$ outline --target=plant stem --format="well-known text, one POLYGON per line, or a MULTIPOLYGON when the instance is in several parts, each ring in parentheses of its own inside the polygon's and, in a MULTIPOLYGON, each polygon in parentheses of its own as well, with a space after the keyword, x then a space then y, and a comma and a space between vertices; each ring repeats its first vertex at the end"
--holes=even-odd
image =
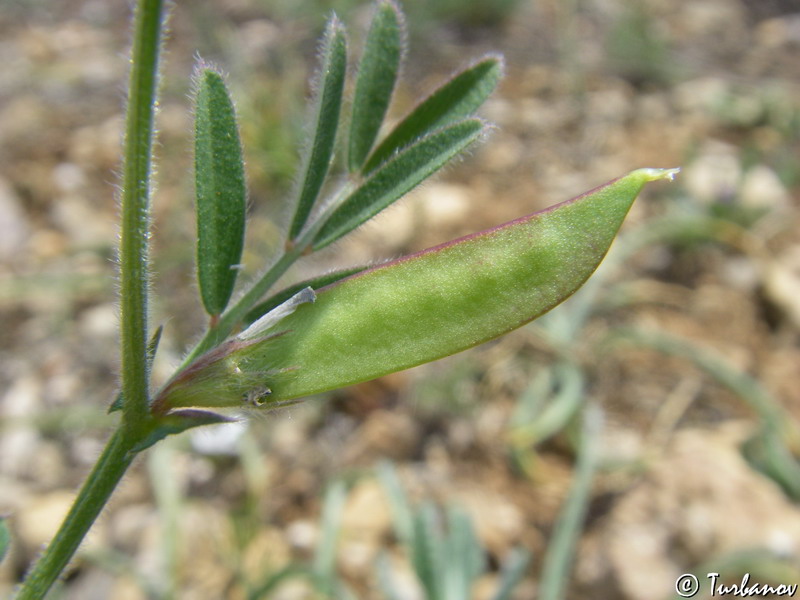
POLYGON ((37 600, 43 598, 47 592, 65 568, 133 460, 135 455, 129 452, 132 442, 125 429, 120 428, 112 435, 91 473, 85 482, 58 532, 27 576, 15 600, 37 600))
POLYGON ((67 565, 130 465, 135 455, 131 450, 153 424, 149 411, 147 352, 148 232, 151 159, 159 54, 164 10, 162 0, 140 0, 136 9, 131 66, 125 142, 121 206, 122 220, 119 259, 120 263, 121 383, 124 405, 123 421, 111 438, 84 484, 57 534, 28 574, 18 593, 18 600, 42 599, 67 565))
POLYGON ((120 263, 121 385, 124 401, 124 427, 134 429, 143 426, 149 418, 148 396, 147 337, 148 250, 149 202, 153 131, 163 10, 162 0, 140 0, 137 6, 133 42, 126 127, 121 206, 122 219, 119 258, 120 263))

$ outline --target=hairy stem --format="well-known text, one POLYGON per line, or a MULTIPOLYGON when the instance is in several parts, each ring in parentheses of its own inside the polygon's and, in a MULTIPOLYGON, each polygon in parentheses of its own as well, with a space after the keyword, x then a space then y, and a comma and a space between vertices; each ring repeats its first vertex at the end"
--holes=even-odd
POLYGON ((153 425, 149 412, 147 350, 148 235, 151 161, 160 44, 164 9, 162 0, 139 0, 136 11, 131 66, 125 141, 121 206, 122 220, 119 256, 121 323, 121 384, 124 401, 123 423, 112 436, 83 486, 55 537, 29 572, 18 592, 18 600, 42 599, 67 565, 130 465, 135 455, 131 450, 153 425))
POLYGON ((121 207, 122 219, 119 257, 120 265, 120 298, 122 389, 124 400, 124 427, 135 429, 146 422, 149 416, 148 398, 147 339, 148 245, 150 179, 160 44, 164 9, 162 0, 141 0, 137 6, 132 54, 125 142, 121 207))

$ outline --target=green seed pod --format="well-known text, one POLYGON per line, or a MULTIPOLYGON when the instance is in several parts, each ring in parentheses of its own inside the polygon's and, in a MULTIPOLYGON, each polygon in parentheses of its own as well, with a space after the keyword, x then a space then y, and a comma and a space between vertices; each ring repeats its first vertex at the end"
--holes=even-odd
POLYGON ((504 334, 542 315, 574 293, 592 274, 606 254, 633 201, 646 182, 672 178, 678 169, 640 169, 573 199, 514 221, 364 271, 317 291, 315 303, 296 301, 276 317, 254 323, 247 331, 200 358, 183 372, 179 389, 166 388, 157 401, 165 409, 182 406, 232 406, 247 401, 252 390, 262 403, 278 403, 349 385, 451 355, 504 334))

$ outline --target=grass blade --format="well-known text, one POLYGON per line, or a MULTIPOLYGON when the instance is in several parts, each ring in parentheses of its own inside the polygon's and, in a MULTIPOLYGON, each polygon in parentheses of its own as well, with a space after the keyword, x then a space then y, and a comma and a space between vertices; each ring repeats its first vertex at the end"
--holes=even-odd
POLYGON ((502 568, 498 590, 491 600, 510 600, 512 592, 516 586, 521 580, 531 560, 531 556, 529 552, 523 549, 515 548, 504 562, 502 568))
POLYGON ((469 597, 474 582, 483 572, 485 568, 485 558, 483 549, 479 540, 476 535, 470 518, 465 512, 450 506, 447 511, 447 532, 444 542, 444 573, 440 575, 444 580, 444 600, 458 600, 469 597))
POLYGON ((348 149, 348 164, 351 173, 359 170, 370 152, 386 113, 398 78, 404 49, 404 19, 398 7, 392 0, 382 0, 378 5, 367 38, 358 70, 355 93, 353 104, 348 149))
POLYGON ((591 487, 597 467, 598 448, 603 418, 599 408, 590 404, 584 412, 580 448, 575 471, 575 479, 566 502, 559 516, 544 558, 539 590, 539 600, 562 600, 566 595, 571 567, 574 562, 576 547, 581 532, 591 496, 591 487))
POLYGON ((204 64, 199 64, 196 75, 195 120, 195 177, 198 238, 197 253, 198 280, 203 305, 210 316, 218 315, 225 309, 234 287, 243 246, 245 225, 246 192, 242 152, 233 105, 221 75, 204 64))
POLYGON ((398 587, 392 574, 389 557, 384 553, 378 557, 376 570, 377 574, 377 582, 383 596, 386 600, 403 600, 404 597, 397 591, 398 587))
POLYGON ((582 406, 585 396, 585 378, 581 368, 573 363, 561 360, 553 369, 553 389, 547 392, 547 401, 534 415, 512 428, 510 436, 514 444, 518 448, 537 445, 561 431, 582 406))
POLYGON ((2 516, 0 519, 0 564, 3 561, 11 545, 11 536, 6 517, 2 516))
POLYGON ((335 567, 336 549, 338 544, 341 527, 341 518, 348 491, 343 481, 336 481, 330 485, 325 494, 321 523, 322 527, 321 538, 315 554, 313 570, 324 592, 329 594, 333 593, 335 585, 335 567))
POLYGON ((791 449, 797 446, 800 435, 796 421, 782 407, 778 400, 755 378, 737 369, 715 353, 687 340, 660 332, 631 329, 622 329, 612 336, 611 341, 618 340, 654 349, 667 355, 684 358, 742 399, 757 413, 760 421, 759 432, 744 447, 745 455, 752 464, 771 477, 796 501, 800 497, 800 466, 794 456, 791 449))
POLYGON ((443 573, 441 561, 444 555, 441 539, 441 530, 438 521, 435 507, 430 504, 424 504, 416 510, 413 516, 413 534, 411 552, 411 561, 415 572, 426 593, 427 600, 444 600, 442 591, 443 587, 443 573))
POLYGON ((448 126, 423 138, 393 158, 378 169, 368 178, 334 211, 320 230, 313 243, 313 249, 318 250, 337 240, 377 214, 435 172, 479 137, 487 128, 480 119, 467 119, 448 126))
POLYGON ((303 157, 296 210, 289 231, 289 239, 294 240, 299 234, 306 222, 326 178, 332 158, 340 115, 346 71, 347 53, 345 30, 340 21, 334 15, 328 23, 321 50, 321 67, 315 83, 314 114, 314 126, 303 157))
POLYGON ((383 460, 378 467, 378 475, 389 502, 396 535, 403 544, 410 548, 414 534, 414 520, 412 508, 402 486, 396 471, 391 463, 383 460))
POLYGON ((495 89, 502 75, 503 69, 502 57, 496 56, 488 56, 462 71, 441 86, 412 110, 388 135, 373 151, 363 168, 364 173, 371 172, 396 152, 428 133, 458 120, 472 115, 495 89))

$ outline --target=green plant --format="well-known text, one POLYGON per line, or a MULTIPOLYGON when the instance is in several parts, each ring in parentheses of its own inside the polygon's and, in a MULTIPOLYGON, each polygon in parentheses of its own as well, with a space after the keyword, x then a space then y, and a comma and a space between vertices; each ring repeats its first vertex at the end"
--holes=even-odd
MULTIPOLYGON (((460 600, 471 597, 474 582, 487 571, 486 553, 472 526, 472 521, 468 514, 454 506, 447 507, 443 516, 430 502, 413 507, 403 490, 396 473, 389 463, 382 463, 379 468, 379 476, 387 493, 392 510, 396 534, 408 553, 414 572, 427 600, 460 600)), ((503 563, 495 591, 491 598, 495 600, 507 600, 522 578, 530 561, 530 553, 518 548, 511 552, 503 563)), ((378 565, 378 576, 385 597, 390 600, 398 598, 388 560, 385 555, 378 565)))
POLYGON ((487 56, 464 69, 419 104, 384 137, 381 133, 405 51, 402 13, 392 0, 378 1, 358 71, 351 111, 343 111, 348 47, 344 27, 335 16, 327 22, 314 89, 313 112, 291 206, 285 247, 232 303, 244 238, 246 189, 236 117, 222 75, 201 61, 195 71, 195 179, 198 233, 197 268, 201 301, 209 316, 208 329, 170 379, 159 390, 151 391, 150 368, 163 330, 159 326, 151 336, 148 318, 151 171, 158 68, 165 8, 162 0, 139 0, 135 18, 122 174, 119 262, 121 366, 120 392, 109 410, 122 413, 119 422, 58 533, 25 578, 16 596, 20 599, 42 598, 59 576, 136 456, 166 436, 231 418, 206 408, 278 405, 452 354, 506 333, 548 311, 576 291, 599 265, 638 192, 646 182, 673 177, 675 169, 640 169, 559 206, 377 267, 346 271, 301 283, 296 293, 284 292, 263 300, 279 278, 299 259, 336 241, 384 209, 487 133, 488 125, 472 115, 496 86, 503 68, 500 57, 487 56), (338 187, 330 169, 339 138, 346 152, 344 183, 338 187))

